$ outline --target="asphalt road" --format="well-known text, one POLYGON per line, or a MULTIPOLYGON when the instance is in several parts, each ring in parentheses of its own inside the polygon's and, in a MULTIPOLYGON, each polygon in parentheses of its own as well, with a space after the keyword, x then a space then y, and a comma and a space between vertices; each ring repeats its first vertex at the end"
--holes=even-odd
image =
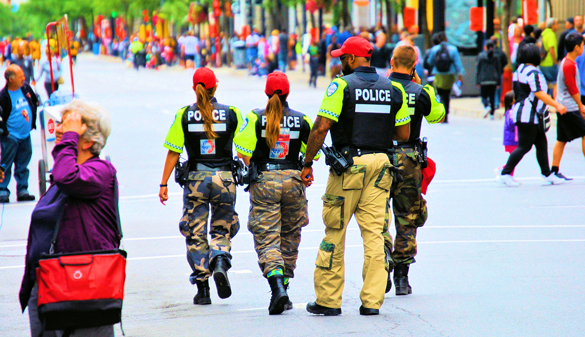
MULTIPOLYGON (((304 310, 306 303, 314 300, 313 274, 317 248, 324 234, 321 218, 321 196, 324 192, 328 170, 322 161, 315 165, 316 182, 308 191, 310 223, 303 231, 297 270, 289 292, 296 308, 279 316, 268 316, 269 288, 258 267, 252 237, 247 230, 248 195, 239 188, 237 202, 242 228, 233 241, 233 266, 229 274, 234 295, 225 300, 220 300, 212 283, 212 306, 194 306, 191 301, 197 289, 188 282, 190 269, 186 261, 184 241, 178 229, 182 203, 179 185, 169 183, 171 198, 165 207, 158 202, 157 193, 166 151, 161 145, 177 109, 194 101, 189 71, 134 71, 117 62, 82 55, 75 70, 75 81, 78 92, 83 99, 101 104, 112 113, 113 132, 104 150, 117 168, 120 185, 120 206, 128 260, 123 325, 127 336, 249 336, 284 334, 290 336, 582 336, 585 329, 585 260, 584 256, 585 240, 585 180, 583 155, 579 143, 567 145, 561 171, 576 180, 562 186, 541 186, 534 150, 527 155, 517 168, 516 177, 524 184, 517 188, 507 188, 494 182, 494 168, 503 165, 507 157, 502 145, 502 120, 491 121, 452 116, 448 125, 423 126, 423 133, 429 137, 430 156, 437 162, 438 172, 428 191, 429 220, 419 232, 419 255, 409 274, 413 295, 396 297, 393 289, 387 296, 379 316, 362 318, 359 314, 363 250, 357 224, 353 219, 348 228, 346 258, 346 279, 341 317, 314 317, 304 310)), ((1 209, 0 251, 0 336, 28 336, 28 315, 20 313, 18 299, 29 223, 34 204, 13 202, 1 209)), ((217 95, 219 101, 239 107, 243 113, 266 104, 263 80, 226 70, 217 72, 220 83, 217 95)), ((292 108, 305 112, 314 119, 325 90, 307 88, 305 77, 294 75, 289 101, 292 108)), ((36 167, 40 156, 39 132, 33 134, 33 160, 31 164, 30 191, 38 196, 36 167)), ((551 156, 556 133, 554 127, 549 133, 549 152, 551 156)), ((115 333, 122 335, 118 324, 115 333)))

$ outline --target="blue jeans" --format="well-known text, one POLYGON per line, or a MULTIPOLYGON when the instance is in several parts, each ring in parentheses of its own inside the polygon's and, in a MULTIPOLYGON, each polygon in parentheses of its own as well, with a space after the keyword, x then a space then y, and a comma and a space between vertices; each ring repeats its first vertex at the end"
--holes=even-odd
POLYGON ((286 72, 287 63, 288 59, 288 55, 279 53, 278 56, 278 67, 280 71, 285 72, 286 72))
POLYGON ((10 195, 8 188, 11 179, 12 171, 12 167, 14 164, 14 174, 17 184, 17 196, 28 192, 28 187, 29 171, 28 166, 32 156, 32 146, 30 134, 27 138, 21 140, 17 139, 9 135, 5 137, 0 137, 1 151, 1 163, 5 168, 5 179, 0 185, 0 196, 10 195))
POLYGON ((558 66, 553 64, 552 66, 548 67, 542 67, 541 65, 540 69, 546 80, 547 84, 556 84, 557 82, 558 71, 558 66))

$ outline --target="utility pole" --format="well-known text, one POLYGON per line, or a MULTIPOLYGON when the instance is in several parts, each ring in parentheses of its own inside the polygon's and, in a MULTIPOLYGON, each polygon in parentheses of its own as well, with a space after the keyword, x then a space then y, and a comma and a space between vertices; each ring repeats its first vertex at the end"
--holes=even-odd
POLYGON ((445 30, 445 0, 432 0, 433 2, 433 33, 444 32, 445 30))
POLYGON ((493 22, 495 17, 494 8, 494 0, 486 0, 486 39, 487 39, 491 38, 494 34, 494 24, 493 22))

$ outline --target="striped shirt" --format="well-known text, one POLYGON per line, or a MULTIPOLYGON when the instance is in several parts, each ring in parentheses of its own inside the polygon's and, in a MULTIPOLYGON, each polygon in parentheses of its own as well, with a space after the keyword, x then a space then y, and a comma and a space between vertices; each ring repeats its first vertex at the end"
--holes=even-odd
POLYGON ((536 111, 540 110, 544 105, 543 102, 537 99, 534 94, 540 91, 547 91, 547 84, 544 76, 539 69, 534 66, 526 64, 520 64, 517 70, 513 75, 513 86, 515 99, 515 103, 512 108, 512 116, 515 123, 529 123, 538 124, 538 120, 535 117, 536 111))

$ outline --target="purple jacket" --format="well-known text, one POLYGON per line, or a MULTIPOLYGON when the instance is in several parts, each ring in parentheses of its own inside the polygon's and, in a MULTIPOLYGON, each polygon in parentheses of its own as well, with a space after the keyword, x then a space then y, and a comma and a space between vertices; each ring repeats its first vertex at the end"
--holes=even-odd
POLYGON ((511 110, 505 111, 504 120, 503 144, 505 146, 515 145, 518 145, 518 142, 516 134, 516 128, 517 128, 511 115, 511 110))
POLYGON ((118 231, 116 200, 114 184, 117 184, 116 171, 112 164, 102 160, 97 155, 91 158, 81 165, 76 164, 79 136, 76 132, 68 132, 63 135, 60 143, 56 145, 52 153, 55 161, 52 176, 52 183, 49 189, 40 199, 32 214, 27 245, 26 265, 20 292, 20 300, 23 311, 27 304, 35 279, 35 265, 42 253, 48 253, 56 222, 61 208, 64 207, 55 247, 55 253, 94 251, 119 248, 120 238, 118 231))

